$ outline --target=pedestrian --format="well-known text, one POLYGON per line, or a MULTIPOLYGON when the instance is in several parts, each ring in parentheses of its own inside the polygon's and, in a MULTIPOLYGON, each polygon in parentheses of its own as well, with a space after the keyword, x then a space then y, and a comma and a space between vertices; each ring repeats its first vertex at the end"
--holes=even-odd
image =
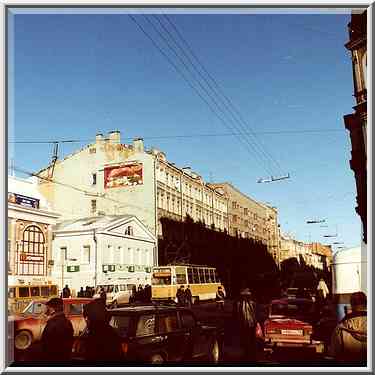
POLYGON ((181 285, 179 289, 178 289, 176 294, 177 304, 180 306, 185 306, 186 296, 184 288, 184 285, 181 285))
POLYGON ((137 300, 141 301, 139 302, 144 302, 144 290, 142 285, 140 284, 139 283, 137 295, 137 300))
POLYGON ((317 288, 318 294, 320 294, 323 298, 324 301, 329 293, 329 290, 323 278, 321 278, 318 284, 317 288))
POLYGON ((257 323, 256 318, 256 307, 255 303, 252 299, 252 295, 248 287, 241 291, 239 300, 237 303, 237 307, 236 309, 238 318, 240 339, 241 346, 246 360, 256 360, 256 327, 257 323))
POLYGON ((362 292, 356 292, 351 295, 350 302, 352 311, 346 315, 340 323, 336 327, 331 337, 330 354, 339 362, 343 363, 361 365, 361 366, 366 365, 367 359, 367 300, 366 295, 362 292))
POLYGON ((225 294, 222 288, 222 286, 218 286, 218 289, 216 293, 216 303, 217 309, 222 309, 220 310, 224 311, 224 306, 225 294))
POLYGON ((264 323, 265 321, 268 317, 268 312, 266 300, 266 297, 262 296, 264 297, 260 297, 260 299, 256 305, 256 319, 260 326, 262 331, 263 336, 265 333, 264 323))
POLYGON ((62 294, 62 298, 70 298, 71 296, 71 292, 68 286, 69 285, 65 285, 65 287, 63 289, 62 294))
POLYGON ((102 286, 99 291, 99 297, 102 301, 102 303, 103 301, 105 306, 106 304, 107 297, 105 289, 102 286))
POLYGON ((146 284, 145 289, 144 287, 144 292, 145 302, 150 303, 152 298, 152 292, 151 285, 146 284))
POLYGON ((187 287, 185 291, 185 302, 187 307, 190 308, 192 307, 192 294, 190 289, 190 285, 187 285, 187 287))
POLYGON ((67 361, 71 359, 72 348, 73 344, 73 337, 74 333, 72 323, 65 316, 63 310, 63 300, 60 298, 52 298, 46 303, 47 309, 46 313, 48 317, 47 323, 43 331, 40 344, 42 360, 50 362, 56 362, 67 361))
POLYGON ((77 294, 77 296, 83 298, 81 297, 85 297, 85 292, 82 286, 77 294))
POLYGON ((122 352, 121 339, 115 330, 109 324, 105 307, 100 299, 96 299, 89 303, 84 305, 83 310, 83 315, 86 322, 86 328, 80 337, 79 344, 77 348, 78 356, 91 363, 94 362, 110 362, 114 363, 121 360, 123 356, 122 352))

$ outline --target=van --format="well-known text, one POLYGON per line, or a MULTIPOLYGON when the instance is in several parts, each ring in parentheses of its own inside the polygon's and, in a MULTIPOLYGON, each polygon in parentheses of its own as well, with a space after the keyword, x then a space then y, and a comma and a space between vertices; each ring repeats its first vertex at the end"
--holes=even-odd
POLYGON ((106 293, 106 305, 110 307, 115 308, 121 305, 128 304, 130 298, 132 294, 132 290, 137 286, 134 284, 113 283, 111 284, 106 284, 98 285, 95 293, 94 298, 100 298, 100 291, 102 287, 106 293))

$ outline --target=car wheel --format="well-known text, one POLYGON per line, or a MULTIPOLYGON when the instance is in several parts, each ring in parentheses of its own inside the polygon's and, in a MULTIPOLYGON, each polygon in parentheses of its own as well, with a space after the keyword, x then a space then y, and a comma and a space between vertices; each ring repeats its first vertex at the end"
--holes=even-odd
POLYGON ((154 354, 150 357, 149 362, 152 364, 161 364, 165 362, 163 356, 159 354, 154 354))
POLYGON ((217 339, 213 339, 209 347, 209 352, 208 354, 209 362, 213 363, 217 363, 219 362, 221 358, 220 351, 220 347, 219 343, 217 339))
POLYGON ((30 332, 28 331, 22 330, 24 331, 19 331, 16 335, 14 340, 15 346, 15 348, 20 350, 24 350, 30 347, 32 343, 32 336, 30 332))

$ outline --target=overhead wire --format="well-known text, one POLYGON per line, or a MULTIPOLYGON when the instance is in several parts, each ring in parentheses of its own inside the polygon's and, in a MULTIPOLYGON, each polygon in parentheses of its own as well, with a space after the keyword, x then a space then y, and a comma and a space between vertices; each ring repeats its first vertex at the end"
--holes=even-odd
MULTIPOLYGON (((250 130, 256 141, 257 138, 254 132, 250 126, 245 124, 247 123, 238 109, 233 103, 233 101, 225 94, 217 81, 210 73, 206 68, 194 51, 191 46, 186 39, 178 29, 174 22, 165 14, 163 14, 164 17, 175 31, 180 39, 184 44, 198 64, 205 73, 213 83, 216 88, 216 92, 222 95, 228 104, 232 114, 236 114, 237 121, 239 118, 239 124, 246 134, 246 130, 250 130)), ((266 149, 261 143, 258 139, 259 145, 255 141, 254 143, 259 149, 262 154, 272 162, 276 165, 278 169, 282 172, 282 168, 280 164, 266 149)), ((227 104, 225 108, 228 108, 227 104)))
MULTIPOLYGON (((158 44, 154 39, 144 28, 132 15, 128 14, 129 18, 134 22, 143 33, 153 44, 158 50, 167 60, 182 77, 185 81, 194 91, 206 104, 215 116, 219 118, 219 119, 228 129, 233 131, 231 128, 223 118, 212 106, 210 102, 206 99, 191 81, 186 76, 186 75, 179 67, 170 57, 158 44)), ((238 136, 238 140, 247 148, 242 137, 238 136)), ((263 162, 260 160, 261 164, 263 162)))

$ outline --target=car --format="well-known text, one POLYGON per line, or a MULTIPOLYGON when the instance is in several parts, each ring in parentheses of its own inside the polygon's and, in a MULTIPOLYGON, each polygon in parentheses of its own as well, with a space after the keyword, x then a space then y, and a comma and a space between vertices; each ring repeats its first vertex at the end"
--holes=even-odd
MULTIPOLYGON (((46 314, 45 315, 47 309, 45 300, 32 300, 29 304, 21 313, 8 316, 8 330, 9 334, 8 338, 15 343, 13 343, 16 351, 24 352, 31 348, 32 344, 40 340, 48 318, 46 314)), ((83 317, 83 305, 91 302, 92 298, 63 298, 64 312, 66 316, 72 323, 74 331, 74 335, 77 336, 82 333, 86 326, 85 320, 83 317)))
POLYGON ((135 284, 113 283, 112 284, 98 285, 96 294, 94 294, 93 298, 100 298, 100 289, 103 288, 106 293, 106 304, 108 307, 115 308, 125 304, 129 304, 132 294, 133 289, 137 286, 135 284))
POLYGON ((313 327, 316 321, 316 317, 315 305, 311 299, 297 298, 283 298, 271 301, 269 309, 269 314, 264 324, 264 346, 266 350, 273 350, 278 347, 297 347, 312 348, 318 353, 322 353, 324 349, 324 345, 322 341, 314 340, 313 331, 313 327))
MULTIPOLYGON (((125 362, 132 363, 140 363, 159 364, 167 362, 172 363, 195 360, 200 358, 211 363, 217 363, 221 360, 224 332, 216 327, 201 324, 196 318, 193 312, 189 308, 166 305, 157 305, 136 305, 113 309, 108 309, 109 324, 116 330, 122 341, 122 348, 125 362)), ((82 355, 82 348, 84 344, 84 338, 79 337, 73 346, 74 358, 77 362, 82 355)))

